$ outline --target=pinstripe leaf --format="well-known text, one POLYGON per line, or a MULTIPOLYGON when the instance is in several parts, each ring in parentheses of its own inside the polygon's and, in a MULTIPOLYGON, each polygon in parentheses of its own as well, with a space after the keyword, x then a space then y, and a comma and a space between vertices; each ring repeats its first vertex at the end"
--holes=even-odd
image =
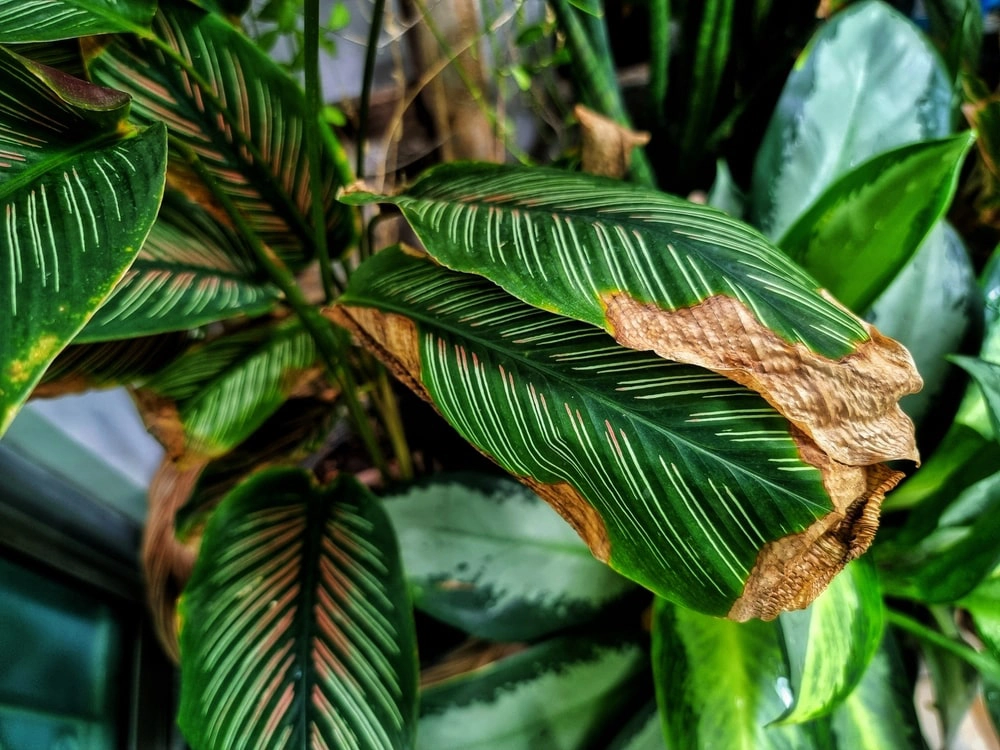
POLYGON ((917 456, 912 424, 898 407, 898 398, 919 388, 920 380, 908 352, 898 343, 884 337, 825 295, 811 278, 752 228, 718 211, 634 185, 551 169, 453 163, 432 169, 403 193, 390 197, 356 191, 345 197, 352 202, 387 201, 399 206, 430 253, 437 261, 457 270, 482 274, 528 304, 602 327, 624 345, 716 371, 757 391, 834 459, 850 466, 917 456))
POLYGON ((195 569, 180 601, 181 701, 178 721, 193 750, 309 749, 404 750, 412 748, 417 709, 415 635, 393 530, 375 498, 354 480, 343 478, 327 488, 314 487, 308 474, 295 468, 263 471, 235 489, 222 503, 207 524, 195 569))
POLYGON ((81 343, 142 336, 173 331, 186 330, 238 315, 259 316, 273 308, 279 296, 277 289, 254 278, 255 272, 242 238, 175 191, 168 191, 155 224, 132 266, 75 341, 81 343))
POLYGON ((142 399, 148 410, 162 410, 172 416, 157 423, 157 436, 173 455, 185 453, 211 459, 225 454, 246 439, 272 415, 300 385, 313 376, 317 356, 313 340, 296 318, 276 325, 257 327, 226 336, 190 350, 166 367, 145 383, 142 399))
POLYGON ((0 0, 0 43, 38 42, 72 38, 86 35, 133 31, 138 27, 148 27, 156 8, 156 0, 0 0))
MULTIPOLYGON (((93 41, 84 46, 88 70, 94 80, 132 95, 132 114, 141 122, 165 122, 172 139, 192 151, 265 243, 296 268, 313 256, 313 236, 310 223, 311 181, 321 180, 332 249, 337 250, 344 246, 353 232, 349 213, 333 199, 347 171, 339 147, 331 136, 323 142, 323 175, 311 176, 304 138, 306 111, 302 89, 250 40, 219 15, 205 12, 184 2, 161 8, 153 22, 153 32, 174 52, 170 54, 138 38, 120 36, 111 41, 93 41)), ((190 171, 181 152, 171 149, 171 180, 200 202, 212 203, 190 171)))
POLYGON ((528 306, 479 277, 450 271, 392 248, 376 255, 354 273, 350 287, 330 316, 352 330, 419 394, 430 401, 466 439, 540 494, 577 528, 595 555, 626 576, 670 599, 701 611, 738 618, 773 617, 782 609, 805 606, 843 565, 870 544, 882 495, 899 477, 882 466, 848 467, 833 462, 755 393, 711 372, 622 347, 599 329, 528 306))
POLYGON ((94 86, 0 50, 0 290, 4 312, 0 317, 0 435, 56 355, 81 329, 134 260, 152 224, 162 196, 166 161, 166 138, 162 125, 138 131, 123 124, 129 102, 122 94, 94 86))

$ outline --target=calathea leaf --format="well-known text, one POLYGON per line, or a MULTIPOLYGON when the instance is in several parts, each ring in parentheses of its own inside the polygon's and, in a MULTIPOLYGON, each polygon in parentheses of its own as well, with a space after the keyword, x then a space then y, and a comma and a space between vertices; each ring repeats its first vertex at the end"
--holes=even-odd
POLYGON ((355 191, 344 197, 351 202, 389 201, 399 206, 432 256, 449 268, 483 275, 531 305, 602 327, 624 345, 716 371, 759 392, 835 461, 851 465, 868 464, 892 458, 917 458, 912 425, 896 404, 900 396, 920 388, 920 379, 907 352, 821 293, 818 284, 753 229, 715 210, 634 185, 552 169, 447 163, 431 170, 403 193, 390 197, 355 191))
POLYGON ((268 312, 277 302, 278 290, 268 283, 257 280, 249 251, 236 233, 216 221, 204 210, 175 191, 167 191, 156 221, 135 262, 85 328, 73 341, 80 343, 134 337, 193 328, 238 315, 256 316, 268 312))
POLYGON ((628 581, 594 560, 585 544, 534 492, 508 478, 463 473, 442 475, 391 494, 384 505, 399 535, 402 556, 416 607, 475 636, 500 641, 530 640, 587 620, 634 587, 628 581))
POLYGON ((5 310, 0 317, 0 435, 55 356, 77 334, 134 260, 152 224, 163 192, 166 161, 166 133, 161 125, 137 131, 125 123, 129 102, 125 95, 75 79, 0 49, 0 77, 3 103, 0 109, 0 240, 0 278, 5 310))
MULTIPOLYGON (((325 209, 332 248, 341 249, 353 232, 349 213, 335 202, 334 195, 348 170, 333 138, 323 140, 321 175, 311 175, 304 138, 306 111, 302 89, 252 42, 219 15, 205 12, 185 2, 162 7, 153 22, 153 31, 170 52, 148 42, 123 36, 86 42, 85 55, 90 75, 96 81, 128 93, 133 99, 133 115, 142 122, 164 122, 176 143, 193 152, 264 242, 294 267, 299 267, 313 255, 313 234, 310 228, 311 181, 322 181, 325 209)), ((190 175, 181 149, 172 149, 171 178, 198 201, 210 206, 215 200, 190 175)))
POLYGON ((470 442, 542 496, 574 526, 596 556, 627 577, 682 605, 739 619, 776 616, 781 610, 807 605, 848 560, 862 552, 871 541, 882 496, 900 477, 883 466, 850 467, 835 463, 753 392, 708 371, 622 347, 599 329, 528 306, 481 278, 447 270, 394 248, 375 255, 353 274, 351 284, 330 316, 357 334, 400 378, 435 407, 470 442))
POLYGON ((417 708, 417 671, 414 627, 392 528, 375 498, 354 480, 343 478, 325 489, 314 486, 308 473, 293 469, 272 469, 255 476, 232 492, 208 522, 195 568, 180 603, 181 689, 179 723, 193 750, 228 750, 232 748, 361 748, 376 750, 406 750, 413 747, 417 708))
POLYGON ((658 708, 654 702, 644 708, 629 721, 613 741, 607 750, 668 750, 663 734, 658 708))
POLYGON ((156 0, 0 0, 0 43, 38 42, 80 37, 91 34, 101 34, 141 30, 148 27, 156 8, 156 0))

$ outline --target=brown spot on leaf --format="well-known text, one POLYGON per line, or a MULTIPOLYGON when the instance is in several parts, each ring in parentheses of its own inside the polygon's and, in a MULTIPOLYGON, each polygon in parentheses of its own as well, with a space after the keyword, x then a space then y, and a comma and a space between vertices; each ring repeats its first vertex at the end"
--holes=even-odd
POLYGON ((632 152, 635 147, 647 144, 650 139, 649 133, 634 131, 600 114, 581 105, 574 107, 574 113, 581 126, 582 143, 581 150, 581 167, 584 172, 616 178, 622 178, 627 174, 631 161, 632 152))
POLYGON ((595 558, 605 563, 609 560, 611 550, 605 524, 597 510, 570 485, 564 482, 546 484, 537 481, 530 477, 518 476, 516 478, 534 491, 541 497, 568 522, 588 546, 595 558))
POLYGON ((834 510, 815 521, 807 529, 766 544, 760 552, 742 594, 727 614, 730 619, 744 621, 754 618, 772 620, 783 611, 805 608, 819 595, 847 563, 863 554, 871 544, 878 527, 880 508, 885 495, 904 476, 882 464, 860 467, 840 464, 829 457, 807 436, 799 433, 795 435, 803 459, 821 470, 824 485, 833 503, 834 510))
POLYGON ((656 352, 660 356, 710 369, 760 393, 777 410, 811 438, 838 463, 856 466, 896 459, 919 460, 912 423, 897 404, 901 396, 918 391, 923 383, 906 348, 865 323, 870 339, 839 360, 828 359, 799 344, 791 345, 765 326, 738 300, 719 294, 689 308, 666 312, 656 304, 638 302, 625 293, 613 292, 602 297, 612 335, 625 347, 656 352))
POLYGON ((133 398, 147 431, 162 444, 169 459, 178 460, 185 453, 185 437, 178 409, 174 401, 159 395, 148 389, 137 389, 132 392, 133 398))

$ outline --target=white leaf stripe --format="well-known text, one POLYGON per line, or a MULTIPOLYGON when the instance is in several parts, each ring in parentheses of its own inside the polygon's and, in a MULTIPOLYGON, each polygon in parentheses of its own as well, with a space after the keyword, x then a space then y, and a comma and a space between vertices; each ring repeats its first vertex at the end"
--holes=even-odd
POLYGON ((517 476, 530 476, 544 483, 569 482, 597 509, 609 529, 612 566, 654 590, 694 606, 724 612, 741 590, 762 542, 800 530, 831 508, 817 469, 802 462, 785 420, 753 392, 706 371, 621 347, 600 330, 526 306, 490 283, 390 251, 357 271, 343 304, 372 306, 408 316, 419 324, 422 379, 439 410, 464 436, 517 476))
POLYGON ((5 43, 36 41, 49 41, 80 36, 129 30, 135 24, 147 24, 156 5, 150 0, 131 0, 123 3, 116 0, 0 0, 0 42, 5 43))

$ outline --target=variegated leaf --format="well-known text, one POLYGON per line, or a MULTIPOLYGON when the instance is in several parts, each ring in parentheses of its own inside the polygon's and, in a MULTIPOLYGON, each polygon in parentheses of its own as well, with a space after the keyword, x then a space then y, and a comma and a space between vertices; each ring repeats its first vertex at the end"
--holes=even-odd
MULTIPOLYGON (((134 116, 142 122, 165 122, 172 138, 191 149, 265 243, 293 266, 301 266, 314 252, 310 218, 312 181, 322 181, 323 209, 333 249, 341 249, 354 232, 349 212, 335 202, 334 195, 348 173, 344 158, 332 136, 323 140, 323 174, 311 176, 305 141, 306 111, 302 89, 250 40, 218 14, 207 13, 186 3, 173 3, 159 10, 153 22, 153 32, 172 52, 168 54, 149 42, 120 36, 111 41, 91 40, 85 47, 88 69, 94 80, 132 95, 134 116)), ((213 199, 190 173, 181 153, 171 153, 172 184, 191 193, 194 199, 211 206, 213 199)))
POLYGON ((376 499, 354 480, 344 478, 327 488, 315 488, 308 473, 294 469, 275 469, 257 475, 231 492, 208 523, 194 571, 180 602, 181 688, 179 723, 193 750, 307 749, 407 750, 413 746, 417 707, 416 647, 413 622, 393 531, 376 499))
POLYGON ((881 465, 851 468, 832 461, 753 392, 708 371, 622 347, 597 328, 530 307, 481 278, 448 270, 391 248, 376 255, 354 273, 350 287, 330 315, 352 330, 412 388, 429 400, 466 439, 540 494, 576 528, 596 556, 626 576, 683 605, 739 619, 776 616, 782 609, 805 606, 849 559, 861 553, 872 540, 882 495, 900 476, 881 465))
POLYGON ((100 34, 140 30, 148 27, 156 8, 156 0, 0 0, 0 43, 40 42, 79 37, 90 34, 100 34))
POLYGON ((60 350, 77 334, 134 260, 152 224, 163 193, 166 158, 166 135, 161 125, 137 131, 124 123, 129 103, 124 95, 75 79, 0 49, 0 285, 5 311, 0 317, 0 435, 60 350))
POLYGON ((634 185, 552 169, 448 163, 433 169, 401 194, 390 197, 355 191, 344 198, 352 202, 387 201, 399 206, 434 259, 453 269, 482 274, 528 304, 605 328, 623 345, 714 370, 760 393, 837 462, 856 465, 917 456, 912 424, 896 404, 901 396, 919 389, 920 379, 905 348, 884 337, 821 292, 817 283, 752 228, 718 211, 634 185))
POLYGON ((218 223, 205 211, 175 191, 168 191, 157 219, 135 262, 85 328, 75 339, 75 344, 142 336, 173 331, 186 330, 238 315, 254 316, 264 314, 274 307, 279 297, 278 289, 257 279, 245 241, 227 227, 218 223))

